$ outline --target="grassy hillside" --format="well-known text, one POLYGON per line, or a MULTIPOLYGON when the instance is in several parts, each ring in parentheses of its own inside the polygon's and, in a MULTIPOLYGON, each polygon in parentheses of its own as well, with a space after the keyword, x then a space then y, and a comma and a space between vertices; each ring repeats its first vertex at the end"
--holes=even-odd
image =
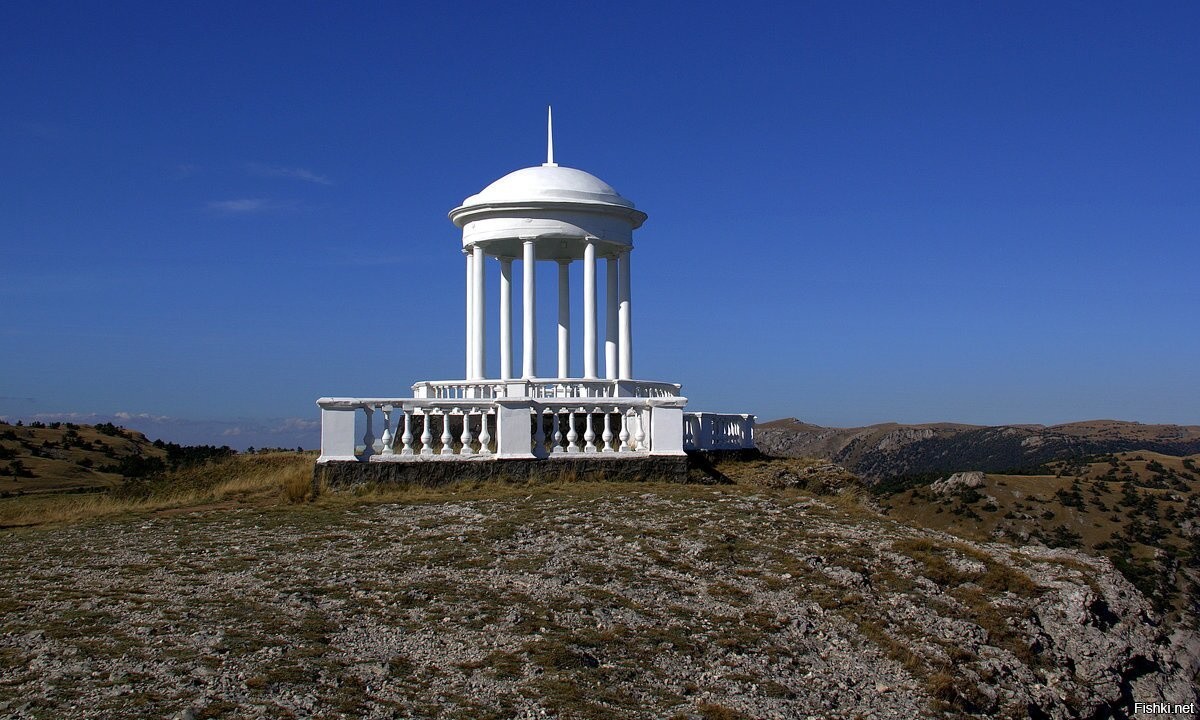
POLYGON ((1182 458, 1145 451, 1103 454, 1083 460, 1050 462, 1044 474, 1019 475, 987 473, 978 487, 962 485, 940 493, 927 483, 889 494, 887 484, 881 485, 880 505, 891 515, 923 526, 977 539, 998 539, 1020 544, 1036 542, 1052 547, 1078 548, 1107 557, 1161 607, 1200 613, 1200 454, 1182 458))
POLYGON ((1029 425, 977 426, 942 423, 911 425, 889 423, 860 428, 826 428, 790 419, 764 423, 756 429, 757 446, 769 454, 788 457, 810 456, 827 458, 874 482, 885 482, 900 478, 974 470, 999 473, 1028 471, 1054 461, 1076 459, 1099 454, 1144 450, 1172 456, 1185 456, 1200 453, 1200 426, 1157 425, 1107 420, 1086 421, 1053 426, 1029 425))
POLYGON ((0 423, 0 496, 71 491, 92 491, 116 488, 127 474, 139 472, 138 464, 147 463, 155 466, 166 461, 167 453, 164 447, 156 446, 139 433, 107 424, 95 426, 66 423, 19 425, 0 423))
POLYGON ((65 423, 14 425, 0 423, 0 527, 15 527, 69 521, 114 514, 183 507, 214 502, 265 504, 307 497, 311 492, 312 453, 278 452, 237 456, 229 447, 183 446, 159 440, 152 442, 140 433, 109 424, 93 426, 65 423))

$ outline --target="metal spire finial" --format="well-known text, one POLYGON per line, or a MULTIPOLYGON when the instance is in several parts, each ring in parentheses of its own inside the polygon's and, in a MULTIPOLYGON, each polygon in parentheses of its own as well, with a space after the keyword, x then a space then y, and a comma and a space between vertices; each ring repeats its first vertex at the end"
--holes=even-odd
POLYGON ((548 105, 547 126, 547 160, 543 166, 556 167, 557 165, 554 161, 553 134, 552 111, 552 107, 548 105))

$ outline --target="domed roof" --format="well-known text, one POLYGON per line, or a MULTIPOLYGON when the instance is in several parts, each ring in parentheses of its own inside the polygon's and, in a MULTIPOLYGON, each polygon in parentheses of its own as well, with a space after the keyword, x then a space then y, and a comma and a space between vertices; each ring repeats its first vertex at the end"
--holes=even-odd
POLYGON ((523 168, 508 174, 492 183, 477 194, 466 198, 462 204, 462 208, 481 205, 548 202, 599 204, 634 209, 634 203, 623 197, 605 182, 585 171, 548 163, 540 166, 523 168))

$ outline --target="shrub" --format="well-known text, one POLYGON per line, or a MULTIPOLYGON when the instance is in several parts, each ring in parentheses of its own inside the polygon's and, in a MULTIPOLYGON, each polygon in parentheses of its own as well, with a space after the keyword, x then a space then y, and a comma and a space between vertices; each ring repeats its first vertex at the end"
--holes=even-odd
POLYGON ((303 475, 297 475, 286 479, 283 486, 284 495, 288 502, 293 503, 298 503, 315 498, 315 490, 312 477, 303 475))
POLYGON ((1059 525, 1053 529, 1045 539, 1046 545, 1053 548, 1077 548, 1081 546, 1082 540, 1082 536, 1063 525, 1059 525))
POLYGON ((20 479, 21 477, 30 478, 34 477, 34 473, 32 471, 25 467, 22 461, 18 459, 14 459, 9 464, 9 474, 20 479))
POLYGON ((123 427, 117 426, 109 422, 95 424, 95 429, 102 434, 117 437, 121 437, 125 436, 125 430, 123 427))

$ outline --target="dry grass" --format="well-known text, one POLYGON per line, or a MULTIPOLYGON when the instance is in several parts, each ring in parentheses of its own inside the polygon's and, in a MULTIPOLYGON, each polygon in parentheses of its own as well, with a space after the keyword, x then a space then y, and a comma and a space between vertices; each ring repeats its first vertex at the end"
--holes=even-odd
POLYGON ((183 469, 170 474, 158 481, 141 496, 128 496, 117 493, 74 495, 57 494, 8 498, 0 501, 0 527, 19 527, 58 524, 116 515, 180 509, 224 503, 246 503, 260 506, 309 500, 313 498, 312 454, 281 453, 237 457, 183 469))
MULTIPOLYGON (((565 494, 574 496, 607 497, 612 493, 611 485, 583 475, 571 467, 535 480, 502 478, 486 481, 465 481, 434 489, 411 485, 367 484, 335 491, 312 483, 314 453, 282 453, 232 456, 184 468, 148 480, 110 481, 107 492, 75 493, 47 492, 0 499, 0 528, 50 526, 124 514, 175 512, 245 506, 266 507, 313 503, 328 507, 383 503, 437 503, 451 499, 487 499, 542 498, 565 494)), ((822 462, 811 459, 762 459, 749 461, 716 458, 725 484, 708 485, 712 493, 731 494, 759 489, 778 496, 809 495, 814 490, 804 486, 815 483, 835 510, 847 515, 862 512, 861 493, 855 488, 838 486, 836 494, 825 494, 825 476, 805 472, 822 462), (790 486, 778 485, 779 475, 789 479, 790 486)), ((652 482, 639 485, 640 489, 670 496, 691 494, 698 486, 671 489, 652 482)))
MULTIPOLYGON (((541 498, 567 494, 577 497, 611 497, 611 483, 591 482, 571 469, 540 480, 462 482, 443 487, 379 484, 365 484, 335 491, 313 483, 314 453, 271 453, 259 455, 242 455, 181 469, 137 488, 143 492, 116 491, 111 493, 31 495, 0 499, 0 527, 50 526, 102 517, 157 512, 172 512, 242 506, 281 507, 303 503, 329 507, 384 503, 439 503, 451 499, 488 499, 541 498)), ((687 490, 654 483, 639 484, 640 490, 687 494, 687 490)))

